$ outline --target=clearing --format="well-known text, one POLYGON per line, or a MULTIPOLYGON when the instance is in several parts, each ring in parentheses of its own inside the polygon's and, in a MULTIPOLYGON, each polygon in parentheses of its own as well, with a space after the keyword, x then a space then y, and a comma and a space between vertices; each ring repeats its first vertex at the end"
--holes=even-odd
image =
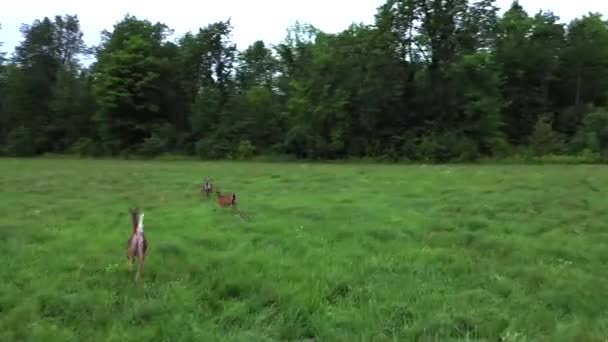
POLYGON ((605 297, 608 292, 608 173, 605 166, 418 166, 232 163, 38 159, 0 159, 0 340, 75 341, 93 340, 116 341, 225 341, 304 340, 316 337, 318 341, 447 340, 540 340, 603 341, 608 335, 608 308, 605 297), (128 208, 138 204, 145 212, 145 229, 150 245, 139 288, 126 265, 126 242, 130 229, 128 208), (212 201, 201 200, 197 184, 210 175, 223 192, 236 191, 242 210, 252 218, 246 222, 226 209, 216 209, 212 201))

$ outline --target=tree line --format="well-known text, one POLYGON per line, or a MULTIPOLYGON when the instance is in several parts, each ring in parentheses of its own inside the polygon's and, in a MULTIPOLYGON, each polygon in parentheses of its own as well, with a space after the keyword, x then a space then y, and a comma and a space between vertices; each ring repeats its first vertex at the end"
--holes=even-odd
POLYGON ((271 46, 260 40, 240 51, 232 40, 232 22, 222 20, 176 38, 169 26, 127 14, 109 31, 103 31, 99 46, 86 47, 77 15, 46 17, 21 28, 23 39, 12 55, 0 54, 0 155, 29 156, 45 153, 67 153, 88 156, 152 156, 165 153, 196 155, 204 159, 246 158, 258 155, 314 159, 373 158, 431 162, 470 161, 514 155, 585 155, 608 159, 608 22, 598 13, 590 13, 565 24, 549 10, 529 15, 516 0, 502 16, 492 0, 389 0, 377 9, 373 25, 353 24, 340 33, 329 34, 309 25, 296 23, 281 42, 271 46), (80 60, 86 54, 96 59, 87 67, 80 60))

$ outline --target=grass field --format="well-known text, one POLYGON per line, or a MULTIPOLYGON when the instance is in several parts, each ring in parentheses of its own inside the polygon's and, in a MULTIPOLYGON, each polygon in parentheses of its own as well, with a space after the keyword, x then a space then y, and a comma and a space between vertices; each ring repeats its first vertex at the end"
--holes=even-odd
POLYGON ((447 341, 451 340, 524 341, 605 341, 608 336, 608 171, 600 166, 402 166, 105 161, 0 159, 0 341, 295 341, 315 338, 319 341, 447 341), (126 241, 131 228, 127 208, 138 204, 145 212, 145 228, 150 246, 140 286, 135 285, 126 265, 126 241), (200 198, 196 184, 209 175, 223 191, 237 191, 241 209, 251 217, 249 222, 200 198))

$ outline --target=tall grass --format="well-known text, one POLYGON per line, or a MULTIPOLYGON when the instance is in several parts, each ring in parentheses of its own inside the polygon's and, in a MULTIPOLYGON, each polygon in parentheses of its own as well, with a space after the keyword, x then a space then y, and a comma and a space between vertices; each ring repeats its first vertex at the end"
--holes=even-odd
POLYGON ((229 163, 32 159, 0 159, 0 257, 0 340, 5 341, 133 341, 150 340, 193 341, 292 341, 316 338, 321 341, 396 340, 446 341, 451 340, 534 340, 603 341, 608 334, 608 315, 604 298, 608 292, 607 271, 608 173, 603 166, 523 166, 519 165, 431 166, 229 163), (127 269, 126 242, 130 228, 128 207, 138 205, 145 211, 149 250, 139 287, 127 269), (236 191, 243 211, 252 218, 249 222, 200 198, 197 185, 206 175, 213 178, 222 191, 236 191))

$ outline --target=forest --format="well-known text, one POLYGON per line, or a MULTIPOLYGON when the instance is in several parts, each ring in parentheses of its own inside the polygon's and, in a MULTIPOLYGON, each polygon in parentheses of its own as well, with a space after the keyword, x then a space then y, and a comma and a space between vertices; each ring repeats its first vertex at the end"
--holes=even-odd
POLYGON ((373 24, 354 24, 337 33, 326 33, 308 24, 295 23, 277 45, 258 41, 247 47, 237 47, 232 38, 233 23, 229 20, 212 23, 177 37, 169 26, 127 14, 109 30, 102 32, 99 46, 85 46, 78 16, 69 14, 42 18, 21 27, 22 40, 13 53, 0 53, 0 154, 7 156, 32 156, 50 154, 122 157, 133 156, 150 157, 165 154, 188 155, 208 159, 244 159, 260 156, 321 160, 368 158, 378 160, 424 162, 467 162, 516 156, 581 156, 599 161, 608 161, 608 21, 599 13, 589 13, 564 24, 551 10, 528 14, 516 0, 503 14, 492 0, 389 0, 377 9, 373 24), (84 56, 94 56, 94 62, 86 66, 82 61, 84 56))

